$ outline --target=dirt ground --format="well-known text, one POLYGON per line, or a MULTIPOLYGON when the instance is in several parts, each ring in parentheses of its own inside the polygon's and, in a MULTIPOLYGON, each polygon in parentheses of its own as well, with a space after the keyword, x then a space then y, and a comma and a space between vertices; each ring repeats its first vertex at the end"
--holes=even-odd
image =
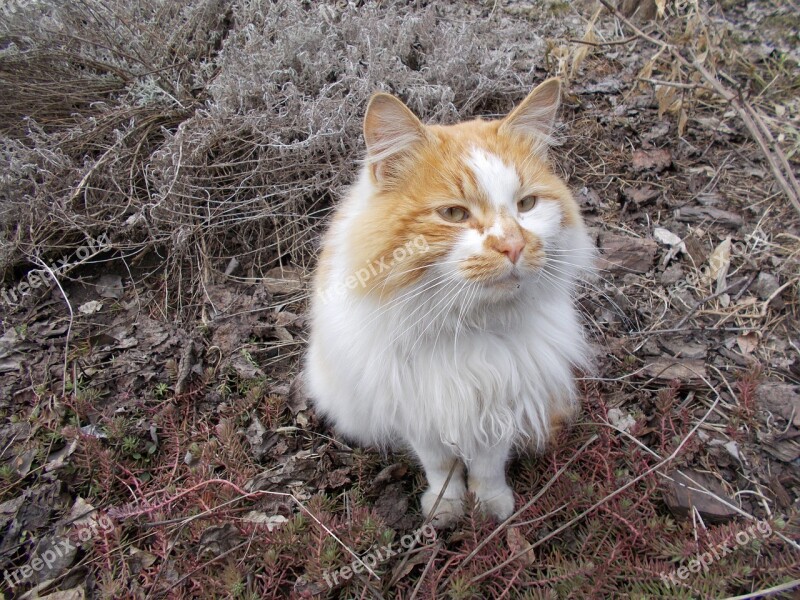
MULTIPOLYGON (((579 299, 596 353, 596 369, 582 378, 583 412, 541 456, 520 456, 510 467, 519 513, 502 526, 485 519, 472 505, 458 527, 429 536, 417 506, 424 479, 412 457, 350 447, 318 421, 297 377, 307 335, 306 300, 317 240, 326 215, 355 170, 360 146, 352 128, 341 129, 343 160, 307 155, 309 173, 320 159, 340 175, 329 193, 313 189, 272 228, 269 214, 236 231, 221 222, 191 251, 180 255, 182 228, 149 240, 133 211, 87 226, 37 255, 44 265, 19 253, 24 220, 48 222, 47 211, 17 217, 2 195, 5 263, 0 336, 0 565, 4 597, 91 598, 501 598, 794 598, 800 579, 800 217, 740 112, 754 110, 766 123, 767 146, 795 177, 800 163, 800 12, 793 2, 668 3, 665 18, 631 17, 639 32, 676 46, 682 56, 697 60, 735 97, 724 99, 699 73, 591 2, 473 2, 462 8, 435 8, 425 2, 402 3, 405 17, 449 26, 482 21, 486 31, 536 32, 478 52, 516 53, 509 76, 519 82, 517 93, 458 96, 425 114, 425 96, 413 96, 423 117, 445 121, 506 111, 538 81, 555 74, 566 80, 560 142, 552 158, 576 196, 601 251, 601 274, 585 284, 579 299), (288 244, 258 263, 265 234, 288 244), (37 287, 26 273, 37 267, 59 273, 37 287)), ((87 161, 68 184, 55 185, 40 162, 28 176, 49 193, 67 194, 73 203, 54 203, 54 213, 113 182, 87 161)), ((126 159, 133 165, 187 131, 170 112, 126 159)), ((411 40, 404 62, 433 78, 435 42, 411 40)), ((208 182, 231 187, 235 162, 222 151, 208 182)), ((183 179, 185 171, 167 169, 161 183, 172 195, 192 192, 183 179)), ((332 28, 345 26, 351 7, 329 4, 320 14, 332 28)), ((191 158, 200 169, 216 150, 195 140, 191 158)), ((190 118, 214 121, 216 105, 210 100, 190 118)), ((6 152, 24 134, 6 124, 3 131, 6 152)), ((21 187, 21 167, 8 168, 3 185, 21 187)), ((1 55, 0 74, 11 95, 10 63, 1 55)), ((129 166, 131 181, 145 181, 147 169, 129 166)), ((250 210, 240 203, 214 220, 250 210)), ((209 90, 228 74, 210 76, 209 90)), ((99 149, 84 155, 107 161, 99 149)))

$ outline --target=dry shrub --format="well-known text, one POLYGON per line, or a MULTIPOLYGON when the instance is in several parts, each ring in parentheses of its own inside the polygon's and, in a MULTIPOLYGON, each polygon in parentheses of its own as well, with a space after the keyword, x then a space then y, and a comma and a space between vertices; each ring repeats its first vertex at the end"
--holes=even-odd
MULTIPOLYGON (((350 180, 359 155, 361 118, 368 95, 379 89, 395 92, 426 118, 452 122, 461 116, 505 111, 539 78, 532 73, 543 45, 526 23, 474 6, 413 8, 404 2, 356 7, 307 2, 251 0, 231 5, 216 0, 124 2, 84 1, 17 5, 1 29, 0 80, 9 101, 0 111, 0 149, 5 167, 0 188, 0 272, 5 278, 29 266, 26 257, 59 254, 105 232, 118 250, 130 253, 156 248, 168 267, 169 281, 181 280, 196 292, 200 278, 211 278, 235 256, 243 268, 235 274, 258 278, 269 267, 294 263, 305 267, 311 255, 310 245, 335 195, 350 180)), ((181 301, 193 305, 192 295, 183 293, 181 301)))

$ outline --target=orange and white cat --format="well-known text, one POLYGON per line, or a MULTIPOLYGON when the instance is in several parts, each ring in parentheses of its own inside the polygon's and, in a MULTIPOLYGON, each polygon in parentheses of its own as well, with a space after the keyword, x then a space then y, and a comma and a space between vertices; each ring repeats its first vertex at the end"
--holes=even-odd
POLYGON ((514 446, 543 446, 556 423, 574 413, 577 404, 573 370, 588 366, 589 353, 573 298, 576 280, 591 271, 595 252, 571 193, 549 164, 548 151, 560 96, 560 81, 552 78, 539 85, 515 110, 501 120, 478 119, 450 126, 425 125, 398 99, 382 92, 371 97, 363 125, 368 153, 358 180, 336 212, 324 240, 315 279, 306 377, 316 408, 344 436, 365 445, 411 448, 422 463, 429 485, 421 500, 423 512, 441 526, 462 515, 465 490, 473 491, 484 511, 502 520, 514 511, 514 496, 506 480, 505 467, 514 446), (435 514, 430 514, 444 486, 435 514))

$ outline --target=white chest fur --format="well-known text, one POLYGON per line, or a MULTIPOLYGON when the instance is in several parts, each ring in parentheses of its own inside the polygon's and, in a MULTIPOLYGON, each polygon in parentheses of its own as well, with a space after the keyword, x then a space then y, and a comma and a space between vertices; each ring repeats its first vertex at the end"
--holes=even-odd
POLYGON ((428 295, 421 299, 402 300, 382 305, 345 293, 328 298, 317 307, 315 334, 309 352, 309 383, 319 409, 328 416, 342 433, 365 444, 384 445, 434 438, 454 448, 459 456, 468 460, 483 448, 507 439, 532 442, 538 446, 546 440, 551 413, 568 413, 574 400, 573 365, 581 365, 587 349, 570 298, 554 290, 548 298, 532 298, 522 290, 515 301, 489 307, 473 306, 465 313, 463 302, 446 300, 446 293, 428 295))

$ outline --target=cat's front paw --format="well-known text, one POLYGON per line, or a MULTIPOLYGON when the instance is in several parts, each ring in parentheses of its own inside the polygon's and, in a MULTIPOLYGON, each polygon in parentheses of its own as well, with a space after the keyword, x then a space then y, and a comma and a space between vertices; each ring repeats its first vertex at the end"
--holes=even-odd
MULTIPOLYGON (((436 528, 446 527, 458 520, 463 514, 463 499, 442 497, 439 501, 436 507, 434 516, 430 521, 436 528)), ((426 518, 430 517, 439 495, 438 491, 429 489, 422 495, 421 502, 421 508, 426 518)))
POLYGON ((482 511, 494 517, 499 521, 503 521, 513 514, 515 503, 512 489, 507 484, 502 487, 496 487, 491 489, 473 490, 476 495, 480 507, 482 511))

